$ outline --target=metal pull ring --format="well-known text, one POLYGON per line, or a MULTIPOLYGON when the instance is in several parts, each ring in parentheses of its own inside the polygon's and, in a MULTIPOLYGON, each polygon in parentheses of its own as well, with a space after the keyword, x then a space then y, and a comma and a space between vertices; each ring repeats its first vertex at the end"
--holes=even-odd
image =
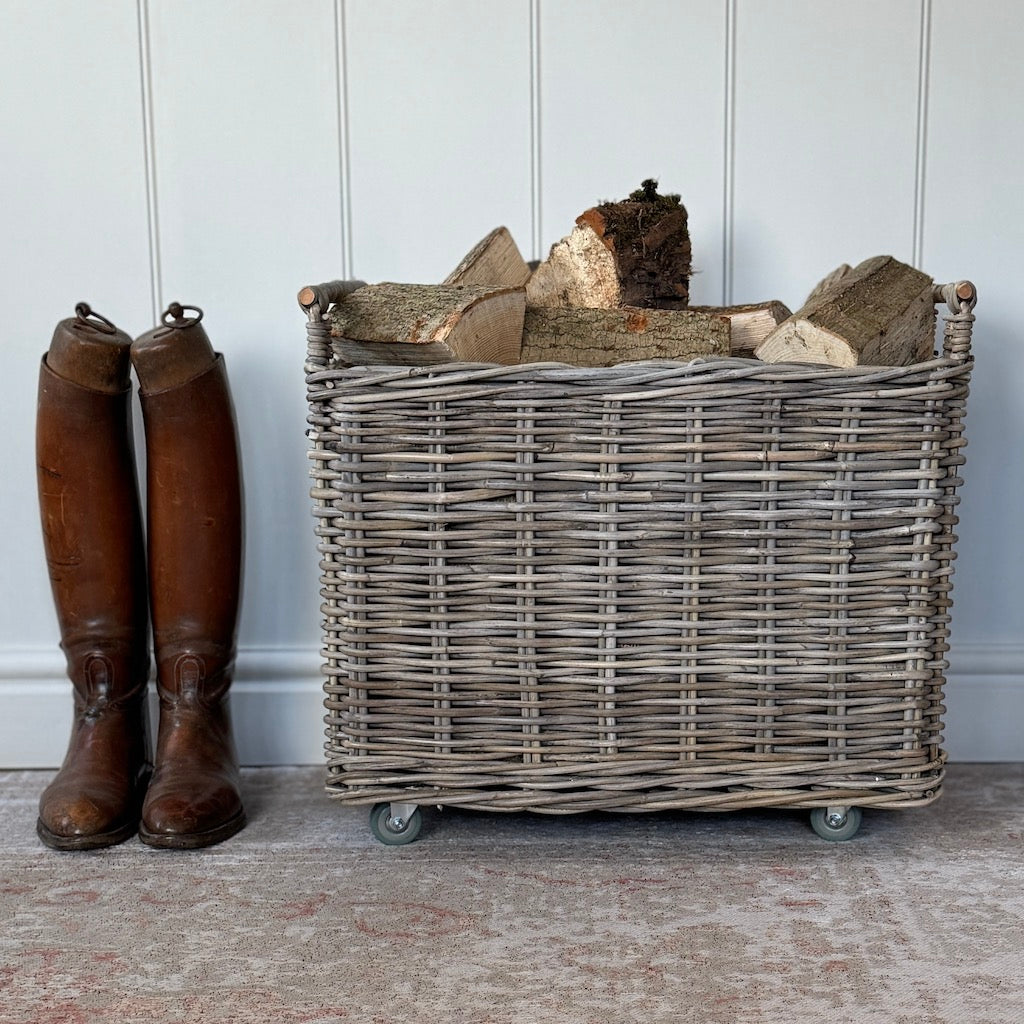
POLYGON ((162 316, 161 321, 165 326, 175 329, 181 329, 199 324, 204 316, 202 309, 194 306, 185 306, 176 302, 172 302, 162 316), (184 315, 187 310, 197 314, 189 318, 184 315))
POLYGON ((106 318, 92 310, 86 302, 78 302, 75 307, 75 311, 77 320, 76 327, 80 325, 112 335, 117 333, 117 329, 113 323, 106 318))

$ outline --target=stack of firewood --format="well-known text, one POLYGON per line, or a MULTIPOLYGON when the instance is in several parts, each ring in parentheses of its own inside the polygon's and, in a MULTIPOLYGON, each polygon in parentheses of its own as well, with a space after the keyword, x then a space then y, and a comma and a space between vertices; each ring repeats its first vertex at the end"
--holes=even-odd
POLYGON ((691 254, 687 212, 678 195, 660 195, 650 179, 623 201, 603 203, 580 214, 571 233, 553 245, 547 258, 533 267, 527 264, 506 227, 496 228, 470 251, 443 283, 437 285, 377 284, 356 288, 331 310, 332 333, 344 359, 352 364, 377 363, 420 365, 454 360, 505 364, 555 362, 583 366, 607 366, 634 360, 730 357, 820 363, 845 367, 861 364, 905 365, 931 357, 934 345, 935 315, 930 277, 890 256, 877 256, 852 268, 846 264, 824 279, 795 313, 776 300, 727 307, 689 306, 691 254))

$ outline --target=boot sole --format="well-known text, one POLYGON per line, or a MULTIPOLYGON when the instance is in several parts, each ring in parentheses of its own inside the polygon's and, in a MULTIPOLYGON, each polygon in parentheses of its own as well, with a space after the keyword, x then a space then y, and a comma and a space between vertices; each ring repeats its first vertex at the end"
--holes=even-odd
POLYGON ((156 833, 148 831, 143 824, 139 825, 138 834, 141 841, 148 846, 160 849, 187 850, 212 846, 228 839, 243 829, 247 822, 245 812, 241 811, 232 818, 215 828, 203 832, 189 833, 156 833))
POLYGON ((136 834, 139 827, 137 822, 131 822, 115 830, 100 834, 69 837, 58 835, 47 828, 41 820, 37 820, 36 831, 43 844, 52 849, 64 852, 96 850, 111 847, 125 842, 136 834))

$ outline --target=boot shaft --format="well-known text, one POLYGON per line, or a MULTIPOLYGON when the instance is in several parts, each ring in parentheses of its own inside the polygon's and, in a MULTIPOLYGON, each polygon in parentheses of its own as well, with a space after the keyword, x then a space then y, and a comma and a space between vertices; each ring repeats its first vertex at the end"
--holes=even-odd
POLYGON ((119 699, 144 684, 148 674, 147 631, 148 625, 145 556, 132 437, 129 371, 129 338, 104 321, 95 321, 84 305, 76 318, 60 322, 40 369, 36 427, 37 480, 44 545, 63 648, 68 660, 68 673, 80 694, 104 700, 119 699))
POLYGON ((149 581, 155 651, 162 694, 217 699, 229 686, 234 657, 242 578, 243 538, 243 505, 241 471, 234 412, 223 358, 214 352, 198 318, 183 318, 181 306, 170 308, 178 313, 171 325, 155 329, 133 342, 132 359, 138 376, 146 436, 149 581))

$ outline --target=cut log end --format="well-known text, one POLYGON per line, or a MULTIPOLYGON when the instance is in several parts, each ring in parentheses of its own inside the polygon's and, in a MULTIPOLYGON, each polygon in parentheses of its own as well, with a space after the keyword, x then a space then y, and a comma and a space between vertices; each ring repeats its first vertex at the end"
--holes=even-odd
POLYGON ((830 365, 842 368, 848 368, 857 365, 856 353, 845 339, 834 333, 820 328, 809 321, 794 317, 764 340, 756 350, 756 358, 768 363, 795 362, 830 365))
POLYGON ((778 300, 768 302, 725 307, 688 307, 692 310, 724 317, 730 324, 730 353, 734 358, 753 358, 757 348, 774 329, 784 320, 792 315, 791 310, 778 300))
POLYGON ((530 277, 531 271, 521 254, 511 234, 505 226, 493 230, 472 248, 445 280, 445 284, 517 287, 525 286, 530 277))
POLYGON ((780 324, 756 349, 755 357, 769 363, 786 361, 820 363, 844 367, 860 365, 907 365, 929 359, 934 351, 936 318, 932 280, 927 275, 887 255, 870 258, 852 269, 841 267, 814 289, 803 307, 780 324))

